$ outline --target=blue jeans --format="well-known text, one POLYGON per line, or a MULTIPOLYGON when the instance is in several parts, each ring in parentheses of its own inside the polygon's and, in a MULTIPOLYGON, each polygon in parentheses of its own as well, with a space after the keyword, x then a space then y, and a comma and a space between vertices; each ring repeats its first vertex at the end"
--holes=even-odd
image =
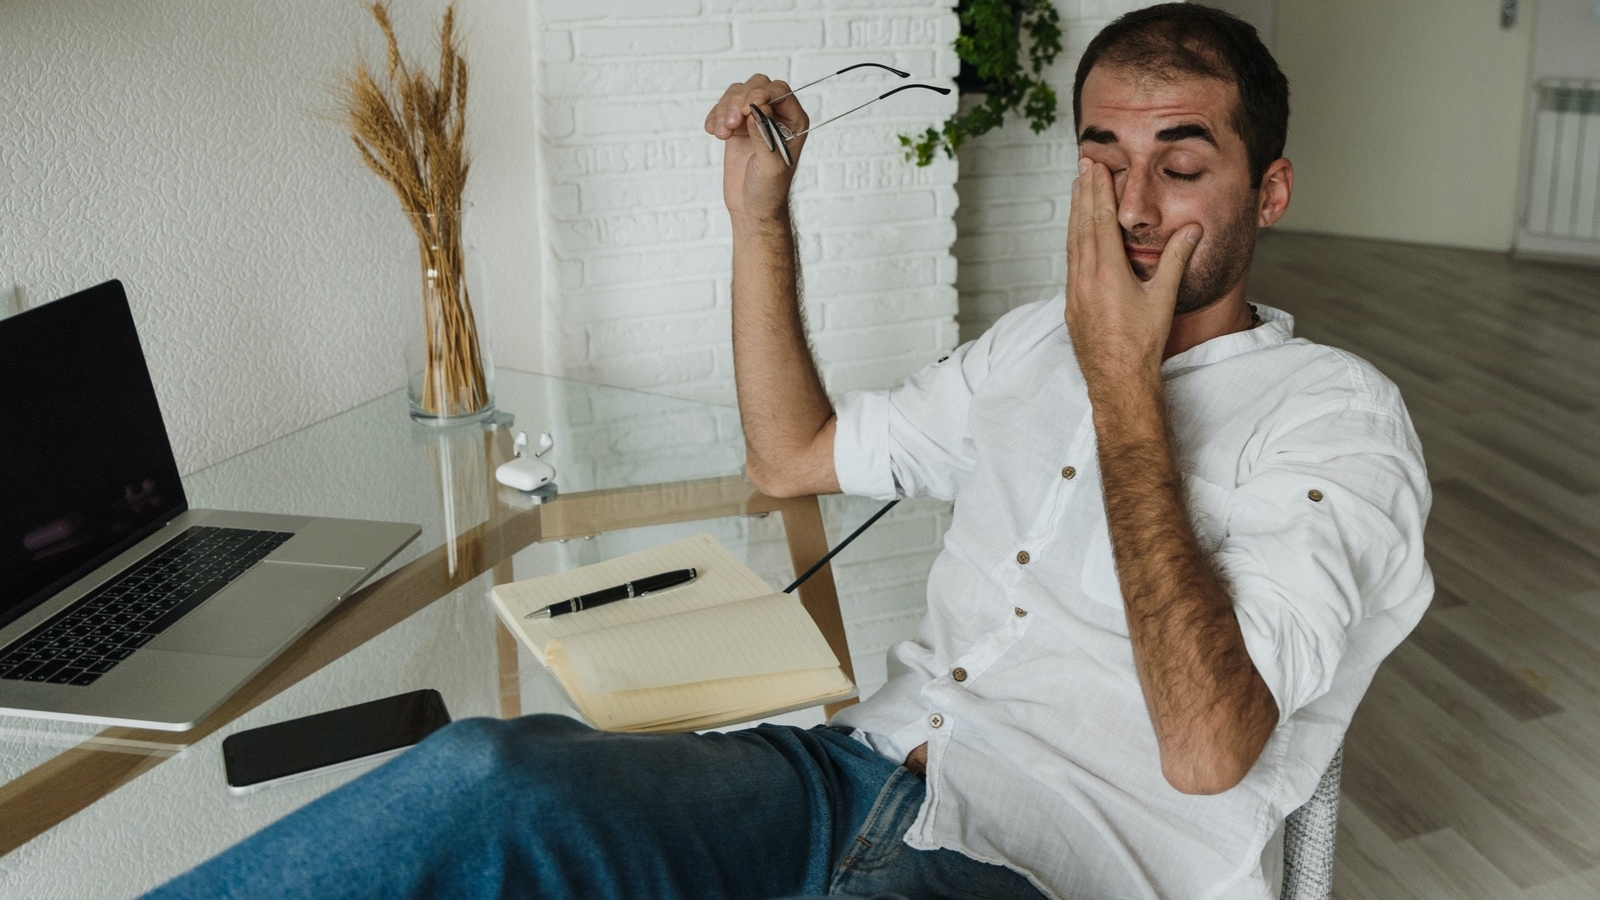
POLYGON ((304 807, 148 895, 152 898, 313 897, 323 900, 360 897, 775 898, 803 894, 999 900, 1041 897, 1026 879, 1004 867, 977 862, 951 850, 913 850, 901 841, 924 799, 924 785, 913 773, 876 755, 842 729, 765 726, 725 734, 629 735, 595 731, 567 717, 542 714, 511 721, 472 718, 447 727, 395 760, 304 807))

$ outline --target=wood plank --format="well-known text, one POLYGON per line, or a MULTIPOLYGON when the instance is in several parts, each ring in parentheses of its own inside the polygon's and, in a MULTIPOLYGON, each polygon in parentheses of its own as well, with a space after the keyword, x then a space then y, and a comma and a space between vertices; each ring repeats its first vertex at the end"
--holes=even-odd
POLYGON ((1447 593, 1453 598, 1442 603, 1437 593, 1432 608, 1437 609, 1475 603, 1491 605, 1508 602, 1508 595, 1496 586, 1480 577, 1448 556, 1433 549, 1434 544, 1430 543, 1427 558, 1439 593, 1447 593))
MULTIPOLYGON (((1493 453, 1458 431, 1446 429, 1442 435, 1430 428, 1428 435, 1423 438, 1435 482, 1453 478, 1471 482, 1476 489, 1500 502, 1535 514, 1543 526, 1570 540, 1587 542, 1591 533, 1600 528, 1600 508, 1592 496, 1576 494, 1564 489, 1543 474, 1493 453)), ((1443 517, 1445 524, 1462 525, 1448 517, 1443 517)))
POLYGON ((744 515, 757 511, 750 508, 752 499, 762 496, 741 474, 680 482, 563 495, 535 509, 539 519, 539 540, 544 541, 589 537, 606 531, 744 515))
POLYGON ((1444 666, 1518 720, 1524 721, 1562 711, 1562 706, 1518 676, 1508 671, 1498 662, 1433 615, 1425 615, 1408 640, 1410 644, 1431 655, 1444 666))
POLYGON ((1582 570, 1541 552, 1519 545, 1524 542, 1502 540, 1497 526, 1485 527, 1476 514, 1462 513, 1447 502, 1439 505, 1437 518, 1431 518, 1425 531, 1429 552, 1440 558, 1448 558, 1483 579, 1516 596, 1545 597, 1568 595, 1595 589, 1594 579, 1582 570))
POLYGON ((1461 479, 1445 478, 1434 481, 1436 507, 1458 527, 1469 528, 1483 539, 1527 559, 1561 563, 1562 567, 1593 583, 1600 583, 1600 554, 1593 548, 1600 547, 1600 534, 1594 535, 1596 544, 1584 544, 1559 534, 1538 520, 1526 515, 1482 489, 1461 479))
MULTIPOLYGON (((1451 827, 1519 886, 1541 883, 1587 867, 1585 849, 1566 836, 1552 846, 1545 842, 1573 820, 1559 810, 1543 809, 1510 767, 1466 736, 1464 730, 1394 672, 1380 670, 1347 738, 1346 777, 1373 767, 1387 772, 1392 789, 1405 801, 1443 824, 1422 834, 1451 827)), ((1396 841, 1412 837, 1386 825, 1367 796, 1357 796, 1362 805, 1396 841)))
POLYGON ((1589 772, 1560 755, 1528 749, 1544 744, 1528 723, 1511 719, 1425 654, 1408 645, 1399 649, 1388 662, 1390 672, 1428 701, 1446 720, 1427 715, 1417 724, 1429 730, 1429 740, 1452 749, 1438 752, 1438 762, 1472 784, 1476 791, 1569 865, 1581 867, 1600 857, 1600 788, 1589 772))
POLYGON ((1359 803, 1346 796, 1341 799, 1336 840, 1333 893, 1334 900, 1427 900, 1437 894, 1437 886, 1399 849, 1399 845, 1369 818, 1359 803))
MULTIPOLYGON (((1433 785, 1429 766, 1420 766, 1412 753, 1406 732, 1388 729, 1383 703, 1373 701, 1369 697, 1358 710, 1346 737, 1341 793, 1360 805, 1391 841, 1398 841, 1448 827, 1448 821, 1439 802, 1443 788, 1433 785)), ((1374 682, 1387 675, 1381 668, 1374 682)))
POLYGON ((1573 494, 1590 495, 1600 489, 1600 478, 1596 477, 1600 464, 1600 457, 1571 446, 1560 439, 1543 435, 1526 428, 1519 427, 1499 410, 1485 410, 1461 428, 1462 432, 1479 443, 1528 468, 1539 472, 1573 494))
POLYGON ((1387 660, 1385 668, 1424 696, 1459 725, 1484 752, 1492 753, 1520 774, 1519 778, 1537 786, 1578 820, 1586 833, 1600 833, 1600 760, 1591 752, 1599 736, 1580 725, 1593 717, 1585 710, 1569 711, 1531 721, 1518 721, 1460 680, 1430 656, 1406 644, 1387 660))
POLYGON ((1594 900, 1600 896, 1600 867, 1596 867, 1547 883, 1527 888, 1523 893, 1525 900, 1594 900))
POLYGON ((1520 886, 1516 885, 1472 846, 1452 829, 1446 829, 1416 838, 1401 845, 1401 850, 1445 892, 1437 896, 1453 900, 1507 900, 1521 895, 1520 886))
MULTIPOLYGON (((517 639, 496 616, 494 625, 500 707, 500 714, 503 719, 515 718, 522 714, 520 689, 521 685, 517 639)), ((493 585, 507 584, 514 580, 514 566, 509 558, 495 565, 493 585)))

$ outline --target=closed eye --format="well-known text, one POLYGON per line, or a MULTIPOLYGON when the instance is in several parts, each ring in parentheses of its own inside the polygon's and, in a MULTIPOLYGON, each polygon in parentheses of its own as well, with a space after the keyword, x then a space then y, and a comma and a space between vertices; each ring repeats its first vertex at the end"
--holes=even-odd
POLYGON ((1168 169, 1164 171, 1166 175, 1177 180, 1188 182, 1198 181, 1203 173, 1199 172, 1186 173, 1168 169))

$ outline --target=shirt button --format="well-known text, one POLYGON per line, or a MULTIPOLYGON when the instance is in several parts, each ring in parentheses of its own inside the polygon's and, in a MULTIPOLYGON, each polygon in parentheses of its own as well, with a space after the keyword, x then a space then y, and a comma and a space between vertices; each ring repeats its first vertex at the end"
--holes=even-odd
POLYGON ((944 722, 942 714, 934 713, 928 719, 930 726, 936 729, 941 727, 944 722))
POLYGON ((955 682, 964 682, 967 677, 967 671, 961 667, 957 667, 952 670, 951 676, 955 682))
POLYGON ((1022 565, 1026 565, 1030 562, 1031 558, 1030 554, 1024 550, 1018 552, 1016 556, 1016 561, 1022 565))
POLYGON ((1014 613, 1018 618, 1027 616, 1027 611, 1019 607, 1014 607, 1014 613))
POLYGON ((1308 498, 1314 502, 1320 502, 1323 498, 1322 492, 1316 489, 1311 489, 1308 493, 1308 498))
POLYGON ((1061 471, 1062 478, 1070 480, 1074 478, 1076 474, 1075 468, 1071 466, 1066 466, 1061 471))

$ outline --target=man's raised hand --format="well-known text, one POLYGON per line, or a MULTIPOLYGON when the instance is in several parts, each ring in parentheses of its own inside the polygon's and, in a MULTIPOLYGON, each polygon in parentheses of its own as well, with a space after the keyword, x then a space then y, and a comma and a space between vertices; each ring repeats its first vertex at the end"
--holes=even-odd
POLYGON ((1118 389, 1159 386, 1159 369, 1174 313, 1179 283, 1203 229, 1196 223, 1178 229, 1166 243, 1154 275, 1148 282, 1140 282, 1127 258, 1111 173, 1104 165, 1083 159, 1073 184, 1069 221, 1066 323, 1092 399, 1108 400, 1118 389))
MULTIPOLYGON (((757 74, 745 82, 730 85, 706 119, 704 130, 725 142, 724 177, 724 200, 734 220, 755 224, 781 219, 786 222, 788 195, 794 172, 777 152, 770 151, 758 132, 750 107, 757 106, 795 134, 804 130, 810 122, 798 99, 792 96, 783 97, 791 90, 786 83, 757 74), (784 97, 775 104, 772 99, 784 97)), ((797 164, 805 140, 803 136, 788 142, 789 151, 797 164)))

